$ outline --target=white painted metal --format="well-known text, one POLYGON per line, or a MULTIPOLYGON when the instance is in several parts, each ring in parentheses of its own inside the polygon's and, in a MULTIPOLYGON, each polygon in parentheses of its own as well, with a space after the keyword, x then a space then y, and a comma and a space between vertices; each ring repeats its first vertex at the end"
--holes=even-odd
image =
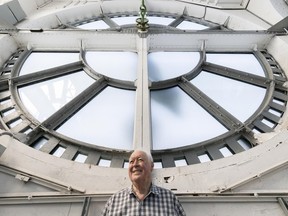
MULTIPOLYGON (((272 37, 272 35, 255 33, 245 33, 233 36, 220 33, 211 34, 197 33, 189 35, 172 35, 167 34, 151 35, 146 39, 133 34, 125 34, 102 32, 96 34, 79 30, 71 31, 45 30, 57 26, 59 22, 66 24, 85 17, 89 18, 101 14, 101 9, 105 12, 137 11, 138 7, 135 1, 71 1, 18 0, 27 16, 26 20, 16 25, 23 30, 19 32, 11 31, 0 35, 0 63, 1 67, 18 47, 26 47, 38 50, 80 50, 83 44, 85 49, 104 50, 127 50, 138 51, 140 62, 138 72, 141 77, 135 84, 144 91, 136 93, 141 100, 136 102, 136 131, 142 131, 134 137, 140 137, 134 141, 135 148, 142 148, 149 150, 151 146, 150 121, 149 99, 146 52, 153 50, 170 50, 185 49, 193 51, 201 49, 201 45, 205 40, 207 50, 214 50, 225 51, 232 49, 236 51, 243 51, 267 48, 280 65, 287 75, 288 71, 288 40, 286 35, 272 37), (43 32, 31 33, 29 28, 44 28, 43 32)), ((159 185, 174 190, 189 215, 206 216, 218 215, 225 216, 285 215, 277 198, 282 196, 287 200, 288 193, 287 178, 288 161, 287 157, 288 149, 287 130, 288 122, 287 111, 274 132, 261 135, 257 135, 260 145, 247 151, 225 158, 200 164, 163 169, 155 169, 153 175, 153 181, 159 185)), ((75 162, 53 156, 31 148, 19 142, 8 134, 0 131, 0 144, 6 148, 0 158, 0 173, 1 185, 6 185, 0 187, 0 215, 10 216, 15 215, 81 215, 86 196, 92 197, 88 215, 99 215, 100 211, 108 197, 117 190, 130 185, 127 175, 127 170, 122 168, 109 168, 75 162)), ((223 25, 228 18, 228 27, 238 30, 265 30, 284 18, 273 6, 270 0, 255 0, 245 1, 235 0, 225 1, 201 0, 179 1, 156 1, 147 2, 148 10, 166 12, 181 14, 185 8, 188 15, 207 18, 223 25), (238 8, 240 11, 218 10, 218 8, 232 8, 238 8)))

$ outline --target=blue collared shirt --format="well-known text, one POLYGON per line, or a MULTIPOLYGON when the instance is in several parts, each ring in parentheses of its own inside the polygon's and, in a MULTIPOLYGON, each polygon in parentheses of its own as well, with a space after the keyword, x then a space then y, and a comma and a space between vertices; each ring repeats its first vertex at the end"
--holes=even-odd
POLYGON ((177 198, 173 192, 169 190, 152 184, 150 190, 150 191, 143 201, 138 200, 131 187, 125 188, 111 196, 107 202, 104 209, 103 208, 102 216, 184 216, 186 215, 182 206, 177 198))

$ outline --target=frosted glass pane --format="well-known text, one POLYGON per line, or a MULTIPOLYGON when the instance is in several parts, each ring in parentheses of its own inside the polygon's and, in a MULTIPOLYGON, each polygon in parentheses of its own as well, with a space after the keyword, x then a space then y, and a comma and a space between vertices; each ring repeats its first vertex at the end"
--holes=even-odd
POLYGON ((135 91, 122 90, 110 87, 108 87, 104 90, 92 100, 59 128, 56 131, 70 137, 88 143, 111 148, 120 149, 127 149, 131 150, 133 139, 134 108, 135 100, 135 91))
POLYGON ((203 163, 211 161, 210 157, 206 154, 202 154, 204 155, 199 155, 198 157, 201 163, 203 163))
POLYGON ((83 154, 77 154, 77 155, 74 160, 74 161, 78 162, 83 163, 85 162, 88 156, 83 154))
POLYGON ((231 79, 205 72, 201 72, 198 76, 191 81, 191 82, 212 99, 221 106, 233 115, 239 120, 243 122, 247 120, 258 108, 262 102, 265 96, 266 90, 262 88, 231 79))
POLYGON ((263 69, 258 61, 253 54, 207 54, 207 62, 209 62, 220 65, 235 69, 253 74, 261 76, 265 76, 263 69))
POLYGON ((178 167, 183 166, 187 166, 188 165, 186 160, 185 159, 181 159, 179 160, 175 160, 174 163, 175 161, 175 166, 178 167))
POLYGON ((99 164, 98 162, 98 166, 105 167, 110 167, 111 163, 111 161, 109 160, 104 159, 100 159, 99 164))
POLYGON ((131 17, 123 17, 111 18, 111 20, 112 20, 119 25, 135 24, 135 28, 136 26, 136 19, 140 17, 133 16, 129 16, 131 17))
POLYGON ((222 147, 224 148, 220 148, 219 150, 224 157, 228 157, 233 155, 231 151, 226 147, 222 147))
POLYGON ((100 20, 96 21, 84 24, 77 26, 79 28, 87 30, 94 29, 106 29, 110 28, 110 26, 106 24, 103 20, 100 20))
POLYGON ((149 79, 152 81, 156 81, 163 80, 176 77, 187 73, 191 71, 198 63, 200 59, 200 54, 197 52, 155 52, 148 54, 148 63, 149 79))
POLYGON ((58 110, 80 93, 95 81, 87 75, 82 71, 65 76, 39 83, 23 87, 18 89, 20 97, 23 103, 26 108, 35 118, 41 122, 45 120, 55 112, 58 110))
POLYGON ((93 52, 87 52, 86 55, 86 60, 89 65, 98 73, 114 78, 124 80, 134 81, 136 79, 137 69, 137 60, 138 56, 136 53, 132 52, 100 52, 97 51, 93 52))
POLYGON ((188 21, 184 21, 180 23, 177 27, 178 28, 184 30, 202 30, 207 28, 209 27, 200 24, 188 21))
POLYGON ((58 147, 53 154, 53 155, 57 157, 61 157, 65 151, 66 149, 62 147, 58 147))
POLYGON ((159 91, 151 91, 152 124, 153 144, 153 149, 162 149, 179 147, 197 143, 217 136, 226 132, 228 130, 225 128, 200 106, 178 87, 159 91), (207 129, 207 125, 209 125, 210 130, 207 129))
POLYGON ((44 70, 63 65, 79 61, 79 53, 75 53, 63 52, 64 53, 56 52, 32 52, 26 60, 23 65, 20 71, 20 75, 30 74, 31 73, 44 70))
POLYGON ((176 19, 172 18, 162 17, 152 16, 147 16, 147 19, 150 21, 147 23, 152 24, 166 25, 166 26, 168 25, 176 19))

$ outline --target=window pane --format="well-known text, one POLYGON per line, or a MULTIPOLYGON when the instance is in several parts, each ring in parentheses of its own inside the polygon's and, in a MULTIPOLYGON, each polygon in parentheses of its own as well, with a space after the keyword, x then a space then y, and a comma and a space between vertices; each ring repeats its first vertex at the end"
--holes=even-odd
POLYGON ((85 162, 88 156, 80 153, 78 153, 76 157, 75 156, 74 161, 78 162, 83 163, 85 162))
POLYGON ((83 72, 76 72, 78 73, 71 74, 54 79, 32 85, 26 86, 18 89, 20 97, 23 103, 26 108, 35 118, 41 122, 45 120, 55 112, 75 97, 95 81, 83 72))
POLYGON ((180 160, 175 160, 175 166, 178 167, 183 166, 187 166, 188 165, 186 160, 184 159, 178 159, 180 160))
POLYGON ((176 77, 182 75, 191 71, 198 63, 200 59, 200 54, 197 52, 155 52, 148 54, 148 61, 149 79, 153 81, 156 81, 163 80, 176 77))
POLYGON ((182 22, 176 27, 183 30, 202 30, 207 28, 209 27, 199 24, 189 21, 184 21, 182 22))
POLYGON ((162 17, 152 16, 147 16, 147 19, 150 21, 147 23, 152 24, 166 25, 166 26, 168 25, 176 19, 172 18, 162 17))
POLYGON ((201 163, 207 162, 211 161, 211 160, 208 154, 202 154, 204 155, 199 155, 198 157, 201 163))
POLYGON ((239 120, 243 122, 247 120, 258 108, 262 102, 265 96, 266 90, 253 85, 248 84, 220 76, 205 72, 201 72, 198 76, 191 81, 194 85, 215 101, 217 103, 233 115, 239 120))
POLYGON ((61 133, 69 137, 88 143, 111 148, 120 149, 131 149, 133 140, 134 107, 135 93, 134 91, 123 90, 110 87, 108 87, 104 90, 72 117, 64 123, 61 127, 57 129, 57 132, 61 133))
POLYGON ((100 160, 98 164, 98 166, 105 167, 110 167, 111 163, 111 160, 101 159, 100 160))
POLYGON ((57 157, 61 157, 65 151, 66 149, 64 147, 58 146, 52 154, 53 155, 57 157))
POLYGON ((179 147, 200 142, 214 137, 227 132, 227 129, 225 128, 208 113, 185 93, 177 87, 174 88, 151 92, 152 125, 153 143, 153 149, 162 149, 179 147), (209 128, 213 128, 213 130, 208 130, 207 125, 209 125, 209 128))
POLYGON ((130 17, 119 17, 111 18, 113 21, 119 25, 123 25, 132 24, 136 25, 136 19, 140 17, 132 16, 128 16, 130 17))
POLYGON ((159 169, 163 168, 163 166, 162 162, 154 162, 154 169, 159 169))
POLYGON ((220 148, 219 150, 224 157, 228 157, 233 155, 233 154, 228 147, 222 147, 224 148, 220 148))
POLYGON ((232 54, 228 53, 230 54, 207 54, 207 62, 209 62, 220 65, 235 69, 253 74, 260 76, 265 76, 265 74, 259 62, 255 57, 253 54, 232 54))
POLYGON ((44 70, 63 65, 79 61, 79 53, 73 53, 65 52, 67 53, 49 52, 32 52, 26 60, 23 65, 20 71, 20 75, 30 74, 31 73, 44 70))
POLYGON ((34 148, 38 150, 40 150, 44 145, 45 144, 49 141, 45 138, 41 138, 39 139, 33 144, 33 148, 34 148))
POLYGON ((79 28, 88 30, 93 29, 106 29, 110 28, 109 25, 107 25, 103 20, 100 20, 96 21, 88 23, 82 24, 78 26, 77 27, 79 28))
POLYGON ((136 80, 137 68, 137 54, 132 52, 100 52, 102 51, 96 52, 87 52, 86 54, 86 58, 87 62, 96 72, 110 77, 113 78, 132 81, 136 80))

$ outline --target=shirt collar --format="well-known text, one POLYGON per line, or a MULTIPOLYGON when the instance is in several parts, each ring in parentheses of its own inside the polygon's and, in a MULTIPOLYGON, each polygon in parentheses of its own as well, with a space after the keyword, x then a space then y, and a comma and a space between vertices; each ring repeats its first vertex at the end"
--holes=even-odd
MULTIPOLYGON (((151 184, 150 190, 148 194, 153 193, 153 194, 158 195, 160 192, 157 186, 153 184, 151 184)), ((133 188, 132 184, 131 187, 128 188, 129 195, 130 194, 134 194, 133 188)))

